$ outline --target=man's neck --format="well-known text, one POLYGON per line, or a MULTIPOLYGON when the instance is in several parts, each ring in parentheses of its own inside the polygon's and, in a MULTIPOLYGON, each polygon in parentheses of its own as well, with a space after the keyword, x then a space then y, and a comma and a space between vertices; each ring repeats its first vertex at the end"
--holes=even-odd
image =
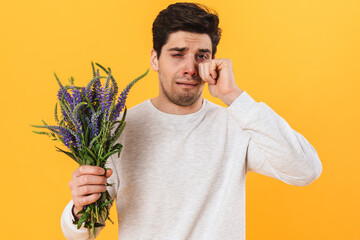
POLYGON ((150 100, 154 107, 163 112, 170 114, 182 115, 194 113, 200 110, 202 106, 203 102, 203 98, 200 96, 198 100, 193 104, 189 106, 180 106, 173 103, 167 99, 163 99, 159 96, 156 97, 150 100))

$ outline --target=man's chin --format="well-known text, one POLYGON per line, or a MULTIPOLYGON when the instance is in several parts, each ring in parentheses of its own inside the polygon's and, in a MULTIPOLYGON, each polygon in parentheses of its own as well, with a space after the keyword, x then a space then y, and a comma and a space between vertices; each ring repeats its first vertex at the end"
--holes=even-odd
POLYGON ((200 97, 201 95, 201 91, 200 94, 196 95, 188 96, 181 95, 183 96, 177 96, 176 98, 170 99, 173 103, 179 106, 187 107, 192 105, 195 104, 200 97))

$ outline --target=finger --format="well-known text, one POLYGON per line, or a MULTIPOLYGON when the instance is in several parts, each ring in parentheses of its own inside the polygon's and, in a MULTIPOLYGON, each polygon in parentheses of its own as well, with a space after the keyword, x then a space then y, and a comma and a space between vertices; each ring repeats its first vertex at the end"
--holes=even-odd
POLYGON ((204 67, 204 64, 199 64, 198 69, 199 67, 199 74, 201 79, 206 82, 205 76, 204 73, 204 69, 203 71, 204 67))
POLYGON ((210 74, 210 64, 208 64, 204 67, 204 71, 205 77, 206 77, 209 84, 213 84, 217 83, 215 81, 210 74))
POLYGON ((210 85, 211 81, 210 79, 209 81, 209 78, 206 72, 206 69, 208 65, 208 63, 203 63, 199 64, 199 72, 203 81, 209 83, 210 85))
POLYGON ((81 166, 79 166, 73 173, 73 177, 77 177, 83 175, 104 175, 105 171, 103 168, 97 166, 83 165, 81 166))
POLYGON ((92 195, 77 198, 74 202, 76 206, 80 206, 81 208, 86 205, 90 204, 98 200, 101 196, 101 194, 100 193, 96 193, 94 194, 90 194, 92 195))
POLYGON ((212 61, 210 67, 210 74, 215 81, 217 80, 218 74, 216 70, 217 66, 215 61, 212 61))
POLYGON ((98 185, 105 184, 106 182, 106 178, 105 176, 87 175, 80 175, 76 180, 76 186, 91 185, 98 185))
POLYGON ((85 186, 84 186, 77 188, 76 192, 73 193, 74 196, 81 197, 86 196, 90 194, 101 193, 106 191, 106 186, 104 185, 87 185, 85 186))

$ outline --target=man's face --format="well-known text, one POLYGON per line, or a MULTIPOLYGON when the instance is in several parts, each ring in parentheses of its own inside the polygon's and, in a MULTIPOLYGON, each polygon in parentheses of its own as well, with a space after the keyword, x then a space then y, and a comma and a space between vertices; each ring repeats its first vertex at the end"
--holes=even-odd
POLYGON ((160 99, 166 99, 179 106, 189 106, 193 104, 198 100, 202 93, 205 83, 200 77, 198 71, 198 64, 207 61, 212 58, 212 46, 210 37, 206 34, 193 33, 189 32, 179 31, 170 34, 168 41, 162 48, 161 54, 159 59, 156 58, 156 53, 153 48, 151 55, 151 63, 153 70, 158 71, 160 88, 159 93, 160 99))

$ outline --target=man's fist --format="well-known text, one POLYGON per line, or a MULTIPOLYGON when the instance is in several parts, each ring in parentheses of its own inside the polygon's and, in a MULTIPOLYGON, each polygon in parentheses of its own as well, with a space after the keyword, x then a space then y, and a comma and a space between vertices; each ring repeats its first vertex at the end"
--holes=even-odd
POLYGON ((112 169, 107 170, 105 175, 105 169, 97 166, 82 165, 75 170, 72 175, 72 180, 68 183, 71 191, 72 197, 74 204, 74 208, 75 214, 82 210, 83 206, 90 204, 94 202, 100 198, 101 193, 106 191, 106 185, 107 178, 112 175, 112 169))

